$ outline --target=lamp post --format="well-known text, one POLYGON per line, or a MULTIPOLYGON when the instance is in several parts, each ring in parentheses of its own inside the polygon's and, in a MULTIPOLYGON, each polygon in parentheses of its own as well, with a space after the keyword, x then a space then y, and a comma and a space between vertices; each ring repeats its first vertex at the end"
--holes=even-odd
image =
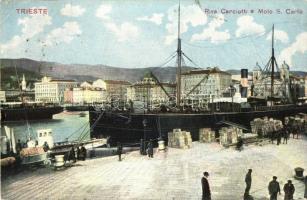
POLYGON ((142 144, 141 145, 142 150, 141 150, 143 155, 146 155, 146 128, 148 124, 148 123, 147 119, 145 119, 142 121, 144 130, 143 140, 140 140, 144 143, 142 144))
POLYGON ((232 113, 234 111, 233 106, 233 99, 234 93, 233 95, 234 89, 235 89, 233 85, 231 83, 230 87, 231 97, 232 98, 231 107, 232 113))

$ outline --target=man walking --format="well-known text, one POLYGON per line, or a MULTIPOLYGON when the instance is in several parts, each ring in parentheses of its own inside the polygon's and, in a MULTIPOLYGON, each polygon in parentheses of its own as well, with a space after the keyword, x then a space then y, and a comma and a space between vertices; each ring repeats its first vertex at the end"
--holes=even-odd
POLYGON ((211 193, 209 184, 208 180, 209 174, 208 172, 204 172, 203 175, 204 175, 201 180, 202 188, 202 200, 211 200, 211 193))
POLYGON ((154 158, 153 157, 153 145, 152 140, 150 140, 148 146, 148 157, 154 158))
POLYGON ((121 161, 122 147, 121 143, 119 141, 117 144, 117 152, 119 161, 121 161))
POLYGON ((289 137, 290 134, 289 131, 290 133, 288 125, 286 123, 283 129, 283 144, 287 144, 287 141, 289 137))
POLYGON ((273 179, 269 184, 268 188, 270 196, 270 200, 277 200, 277 196, 278 192, 280 195, 280 187, 279 182, 275 181, 277 180, 277 177, 275 176, 273 176, 273 179))
POLYGON ((288 183, 285 184, 283 189, 285 193, 284 200, 293 200, 293 196, 295 191, 295 189, 294 185, 293 185, 291 180, 288 180, 288 183))
POLYGON ((249 193, 251 187, 252 179, 251 175, 252 171, 252 169, 249 169, 246 175, 245 179, 246 187, 244 195, 244 200, 246 200, 250 199, 249 196, 250 196, 249 193))

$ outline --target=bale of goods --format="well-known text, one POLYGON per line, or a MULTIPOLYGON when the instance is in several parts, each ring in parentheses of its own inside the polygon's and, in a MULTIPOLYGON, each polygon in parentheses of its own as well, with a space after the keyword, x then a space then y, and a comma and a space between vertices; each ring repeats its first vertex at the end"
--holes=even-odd
POLYGON ((2 168, 3 167, 9 166, 15 163, 16 161, 17 160, 13 157, 9 157, 1 159, 1 164, 0 162, 2 168))
POLYGON ((211 130, 211 128, 203 128, 199 129, 199 142, 205 143, 208 142, 214 142, 215 140, 215 131, 211 130))
POLYGON ((186 149, 187 148, 191 148, 192 146, 192 140, 190 132, 184 131, 183 131, 180 129, 173 129, 173 131, 168 133, 168 146, 170 147, 186 149))
POLYGON ((273 118, 268 119, 266 116, 265 118, 261 119, 260 118, 256 118, 252 121, 250 122, 251 126, 252 133, 261 136, 266 136, 270 133, 274 131, 278 131, 279 130, 283 127, 282 122, 283 121, 273 119, 273 118))
POLYGON ((28 148, 24 148, 20 151, 20 155, 21 157, 25 157, 35 155, 42 154, 46 152, 44 151, 43 147, 30 147, 28 148))
POLYGON ((219 130, 220 138, 220 144, 223 145, 228 145, 237 143, 239 137, 243 136, 243 132, 242 129, 235 127, 224 127, 219 130))

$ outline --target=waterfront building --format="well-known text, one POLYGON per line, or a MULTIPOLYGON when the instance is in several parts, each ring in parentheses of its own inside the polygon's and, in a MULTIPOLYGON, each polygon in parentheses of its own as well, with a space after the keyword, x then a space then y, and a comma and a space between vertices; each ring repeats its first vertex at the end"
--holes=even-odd
POLYGON ((169 101, 169 97, 168 96, 163 90, 161 87, 162 86, 171 97, 175 97, 176 88, 176 84, 168 83, 160 83, 161 85, 160 85, 152 78, 148 77, 144 77, 143 80, 132 85, 127 88, 127 100, 136 101, 140 101, 148 103, 146 104, 161 103, 169 101))
POLYGON ((92 89, 93 87, 91 82, 84 81, 86 82, 82 82, 80 85, 81 89, 82 88, 92 89))
POLYGON ((181 74, 182 80, 181 79, 182 96, 184 99, 201 100, 207 99, 208 100, 221 97, 223 92, 232 84, 231 74, 221 70, 217 67, 213 68, 208 68, 204 70, 192 70, 181 74), (192 92, 190 91, 195 88, 192 92))
POLYGON ((77 86, 77 82, 73 80, 65 80, 53 79, 50 77, 44 76, 40 82, 36 82, 34 91, 35 91, 35 101, 39 101, 51 103, 63 103, 64 101, 64 93, 67 88, 73 88, 77 86))
POLYGON ((95 81, 94 81, 92 85, 93 88, 96 89, 100 89, 105 91, 106 99, 108 101, 110 101, 112 99, 118 99, 125 100, 127 97, 127 89, 131 84, 131 83, 127 81, 115 80, 105 80, 99 79, 95 81))
MULTIPOLYGON (((253 96, 267 98, 265 97, 271 96, 271 73, 270 71, 266 72, 264 72, 261 68, 257 62, 256 65, 253 70, 253 82, 251 90, 252 90, 253 96)), ((289 98, 290 93, 289 89, 291 88, 289 86, 290 82, 289 67, 285 62, 280 66, 280 71, 275 73, 274 78, 273 90, 274 94, 272 94, 276 97, 284 97, 289 98)))
POLYGON ((66 88, 64 92, 64 103, 72 104, 73 102, 73 89, 71 88, 66 88))

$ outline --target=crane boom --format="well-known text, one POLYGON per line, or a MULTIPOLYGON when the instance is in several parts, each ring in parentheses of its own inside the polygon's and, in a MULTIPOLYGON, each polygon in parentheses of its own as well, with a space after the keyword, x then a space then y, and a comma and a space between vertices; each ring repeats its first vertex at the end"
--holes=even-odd
POLYGON ((150 76, 154 79, 164 92, 171 100, 172 97, 166 90, 163 86, 163 84, 161 84, 157 77, 151 72, 150 71, 150 76))

